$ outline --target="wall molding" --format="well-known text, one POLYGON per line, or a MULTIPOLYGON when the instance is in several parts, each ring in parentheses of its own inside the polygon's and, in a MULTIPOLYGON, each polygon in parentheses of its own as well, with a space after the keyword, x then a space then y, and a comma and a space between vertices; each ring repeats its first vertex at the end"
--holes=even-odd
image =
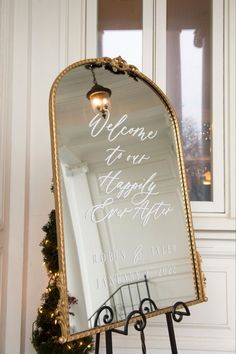
POLYGON ((25 163, 26 173, 25 177, 27 186, 25 192, 26 202, 25 206, 24 267, 23 275, 24 279, 23 289, 21 333, 21 353, 35 353, 30 340, 33 322, 37 316, 37 309, 40 304, 40 298, 45 289, 48 279, 42 263, 42 259, 39 244, 43 237, 41 227, 46 222, 48 213, 53 206, 53 197, 50 192, 50 185, 52 176, 51 163, 50 138, 48 112, 48 97, 51 86, 56 77, 63 68, 72 62, 80 60, 80 55, 83 55, 83 43, 85 43, 85 10, 86 0, 63 0, 50 2, 42 1, 28 2, 29 11, 16 11, 16 17, 21 21, 28 22, 28 44, 25 36, 23 40, 24 47, 28 47, 28 70, 25 74, 28 78, 28 95, 25 99, 29 106, 28 121, 25 125, 30 126, 26 132, 26 137, 29 141, 26 145, 26 159, 25 163), (40 276, 35 284, 35 273, 40 276), (84 42, 80 43, 83 35, 84 42), (42 53, 46 54, 41 57, 42 53))
POLYGON ((220 257, 221 258, 235 259, 235 239, 229 240, 225 240, 224 238, 220 239, 221 238, 215 239, 213 237, 210 239, 197 239, 197 248, 201 256, 205 258, 212 258, 212 257, 216 259, 220 257))
POLYGON ((5 219, 6 191, 7 155, 6 149, 9 124, 9 118, 10 112, 9 105, 8 96, 10 92, 11 84, 10 72, 11 64, 11 53, 12 49, 10 44, 12 41, 12 35, 10 25, 11 21, 10 18, 11 4, 6 0, 0 0, 0 64, 1 62, 0 71, 0 230, 4 229, 5 219))
POLYGON ((10 141, 11 119, 11 104, 12 82, 12 77, 13 29, 13 1, 4 0, 0 0, 0 352, 5 354, 5 338, 6 310, 7 302, 6 289, 8 277, 7 275, 8 247, 8 230, 9 226, 8 220, 9 216, 8 207, 9 209, 10 171, 11 145, 10 141))
POLYGON ((26 195, 27 185, 27 136, 29 116, 28 94, 29 76, 28 76, 30 68, 28 64, 29 50, 29 29, 30 25, 29 12, 29 0, 22 0, 20 3, 13 0, 5 0, 9 7, 9 12, 10 26, 12 33, 12 39, 7 38, 12 47, 12 51, 10 55, 12 62, 10 69, 11 85, 11 92, 7 98, 7 101, 12 108, 10 113, 11 129, 9 136, 11 151, 10 150, 9 196, 8 217, 9 223, 7 234, 8 252, 4 261, 5 273, 7 280, 5 288, 5 305, 4 341, 5 343, 4 354, 18 354, 22 353, 21 349, 22 335, 23 296, 25 255, 25 216, 27 213, 27 199, 26 195))
POLYGON ((86 5, 86 0, 70 0, 69 2, 66 0, 60 0, 59 13, 59 71, 61 71, 66 67, 74 62, 85 59, 85 45, 86 21, 85 17, 86 5))
POLYGON ((225 98, 224 96, 225 106, 225 113, 224 111, 225 119, 225 159, 226 163, 225 176, 226 184, 225 188, 226 208, 226 212, 229 218, 234 220, 234 229, 235 231, 236 204, 235 197, 236 193, 235 180, 236 171, 235 154, 236 149, 235 132, 235 120, 236 104, 235 100, 236 92, 236 64, 235 66, 236 58, 236 4, 234 0, 225 0, 225 15, 224 44, 225 42, 224 51, 225 71, 224 76, 225 98))
MULTIPOLYGON (((207 280, 207 284, 206 293, 209 298, 208 302, 190 307, 191 317, 184 319, 180 324, 174 323, 177 343, 180 352, 188 353, 235 353, 235 342, 234 317, 235 291, 234 287, 235 261, 235 240, 224 241, 224 240, 206 239, 197 240, 198 249, 203 259, 203 267, 207 280)), ((169 353, 169 343, 164 316, 159 316, 149 320, 145 331, 146 343, 148 351, 156 350, 160 353, 169 353)), ((114 347, 117 353, 129 353, 140 348, 139 334, 133 330, 131 324, 129 337, 125 337, 114 334, 113 337, 114 347)))
POLYGON ((86 53, 85 55, 86 47, 85 43, 86 35, 86 7, 88 3, 88 0, 69 0, 68 19, 68 60, 67 65, 77 61, 85 59, 86 53))
MULTIPOLYGON (((1 223, 3 228, 0 232, 0 254, 2 273, 3 294, 1 332, 5 328, 4 333, 0 333, 0 353, 6 354, 35 353, 30 342, 31 324, 37 315, 38 299, 44 291, 44 286, 47 282, 46 272, 41 267, 42 258, 38 244, 43 236, 41 227, 51 207, 50 200, 51 196, 48 184, 48 195, 44 196, 51 172, 50 165, 50 155, 45 136, 47 108, 46 90, 49 90, 50 80, 69 63, 85 58, 86 41, 89 37, 85 27, 94 24, 91 17, 86 19, 86 6, 93 7, 94 0, 62 0, 48 4, 46 0, 32 2, 28 0, 0 0, 1 37, 0 42, 0 90, 3 94, 0 98, 0 113, 4 123, 0 129, 3 135, 4 147, 8 146, 0 158, 0 173, 4 171, 0 178, 0 189, 10 191, 10 207, 8 212, 8 195, 0 207, 1 223), (43 133, 45 139, 42 144, 46 146, 45 150, 39 145, 38 135, 43 133), (35 278, 36 271, 38 275, 37 282, 35 278), (46 73, 43 78, 41 70, 46 73), (48 57, 40 58, 42 54, 48 57), (5 170, 1 168, 3 163, 5 170)), ((199 215, 196 234, 198 249, 203 258, 203 268, 207 273, 209 290, 218 292, 222 289, 227 296, 227 301, 224 305, 231 309, 234 304, 233 286, 234 280, 235 239, 233 231, 234 227, 234 154, 234 122, 235 106, 234 102, 235 88, 234 76, 235 70, 235 0, 225 0, 225 61, 227 65, 225 69, 225 98, 229 97, 225 103, 226 181, 226 214, 199 215), (215 285, 214 277, 220 279, 220 288, 215 285)), ((202 314, 199 320, 175 326, 178 346, 185 353, 233 353, 233 311, 229 311, 226 321, 223 312, 214 325, 207 321, 208 307, 211 303, 212 295, 208 303, 192 306, 191 311, 202 314), (205 318, 205 323, 200 321, 205 318)), ((166 333, 166 327, 162 324, 160 316, 153 321, 148 322, 148 328, 146 334, 148 351, 169 354, 169 344, 166 333)), ((140 347, 137 333, 130 330, 129 337, 114 335, 114 345, 117 353, 136 354, 140 347)), ((87 52, 91 57, 92 47, 88 42, 87 52)))

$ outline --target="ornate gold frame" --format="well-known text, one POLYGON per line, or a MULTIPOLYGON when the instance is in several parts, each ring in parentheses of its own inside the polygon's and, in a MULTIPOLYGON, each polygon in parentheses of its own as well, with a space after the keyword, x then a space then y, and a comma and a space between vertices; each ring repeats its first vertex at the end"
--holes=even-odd
MULTIPOLYGON (((58 148, 56 131, 56 119, 55 106, 57 89, 63 77, 71 70, 85 64, 93 64, 102 65, 109 64, 114 71, 122 71, 139 78, 145 81, 159 96, 165 105, 170 117, 174 133, 178 160, 179 173, 181 182, 182 193, 185 207, 186 225, 189 236, 189 247, 193 257, 193 274, 196 281, 197 293, 197 299, 186 303, 189 306, 200 303, 207 300, 205 292, 206 279, 201 269, 201 257, 197 251, 192 223, 192 218, 190 204, 188 195, 184 162, 182 150, 182 146, 176 114, 167 97, 155 83, 147 77, 134 66, 129 64, 119 56, 113 59, 107 57, 90 59, 83 60, 72 64, 65 68, 58 76, 54 82, 50 91, 49 108, 52 160, 54 188, 58 244, 59 266, 59 274, 57 284, 60 291, 60 299, 57 308, 57 321, 61 327, 61 336, 58 342, 63 343, 78 339, 86 336, 91 335, 118 327, 123 325, 125 321, 121 321, 99 327, 71 335, 69 329, 69 318, 67 290, 66 271, 64 243, 64 238, 61 197, 59 164, 58 161, 58 148)), ((170 311, 172 307, 169 307, 146 314, 147 318, 166 313, 170 311)), ((137 317, 129 321, 133 322, 137 320, 137 317)))

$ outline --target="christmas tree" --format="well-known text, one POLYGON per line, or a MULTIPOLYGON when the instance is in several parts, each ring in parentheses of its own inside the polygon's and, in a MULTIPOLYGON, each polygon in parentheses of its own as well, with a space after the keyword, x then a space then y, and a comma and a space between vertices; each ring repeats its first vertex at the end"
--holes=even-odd
MULTIPOLYGON (((56 310, 60 295, 57 285, 57 279, 59 275, 59 270, 57 246, 56 221, 55 210, 52 210, 49 216, 49 222, 42 228, 46 235, 41 243, 43 258, 49 277, 49 282, 46 291, 42 296, 42 303, 38 310, 37 318, 33 325, 32 338, 32 343, 35 349, 38 354, 64 354, 69 353, 82 354, 89 353, 93 348, 93 338, 90 336, 74 341, 62 344, 58 343, 58 339, 61 335, 61 330, 56 318, 56 310)), ((69 305, 77 302, 78 300, 71 296, 68 296, 69 305)))

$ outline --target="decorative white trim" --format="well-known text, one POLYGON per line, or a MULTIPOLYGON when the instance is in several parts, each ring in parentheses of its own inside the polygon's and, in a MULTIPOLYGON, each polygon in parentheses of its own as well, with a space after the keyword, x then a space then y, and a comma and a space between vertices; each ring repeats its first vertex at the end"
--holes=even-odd
POLYGON ((0 15, 1 19, 0 24, 0 64, 1 62, 0 71, 0 230, 4 229, 4 214, 6 195, 5 189, 6 177, 6 158, 7 154, 6 150, 7 134, 7 128, 9 117, 9 106, 7 103, 7 99, 10 87, 9 76, 9 69, 10 61, 9 54, 10 50, 9 41, 10 32, 9 25, 9 19, 8 15, 9 9, 9 5, 7 1, 1 0, 0 3, 0 15))
POLYGON ((166 92, 166 50, 167 30, 166 32, 167 26, 167 0, 155 0, 155 27, 154 34, 155 32, 154 45, 154 49, 155 53, 154 60, 154 80, 157 84, 162 90, 164 92, 166 92))
POLYGON ((84 174, 88 173, 88 166, 87 162, 79 163, 81 164, 73 165, 65 165, 65 169, 67 177, 68 176, 73 176, 75 174, 84 174))
POLYGON ((85 26, 85 18, 86 0, 70 0, 69 2, 66 0, 60 0, 59 15, 59 29, 60 33, 59 38, 59 71, 62 71, 65 67, 74 62, 84 59, 85 55, 85 35, 86 31, 85 26))
POLYGON ((221 231, 204 230, 206 231, 196 231, 195 234, 197 240, 221 240, 225 242, 228 241, 235 241, 235 233, 229 230, 225 231, 219 230, 221 231))
POLYGON ((87 4, 86 9, 86 37, 85 41, 86 45, 85 54, 85 58, 83 59, 90 58, 96 58, 97 56, 97 0, 87 0, 86 3, 87 4))
POLYGON ((67 65, 85 58, 85 52, 86 22, 86 6, 87 0, 70 0, 69 2, 67 1, 69 7, 68 10, 68 60, 67 65))
POLYGON ((228 215, 224 213, 220 214, 214 213, 211 214, 209 213, 197 215, 196 213, 193 213, 193 221, 194 229, 198 231, 210 230, 215 231, 235 231, 235 218, 228 215))
POLYGON ((5 349, 4 354, 19 354, 23 352, 21 347, 22 343, 22 312, 24 277, 24 257, 25 235, 25 213, 27 212, 26 201, 26 185, 28 181, 26 168, 27 166, 27 133, 29 117, 29 79, 30 67, 29 63, 30 43, 29 39, 31 19, 29 15, 30 4, 29 0, 23 0, 19 2, 12 0, 8 2, 11 7, 10 19, 11 17, 15 24, 11 24, 13 32, 12 71, 12 92, 9 101, 12 107, 11 116, 11 153, 9 205, 8 256, 7 254, 6 273, 7 278, 5 311, 6 309, 5 330, 5 349))
MULTIPOLYGON (((197 240, 197 247, 200 253, 203 258, 214 258, 215 260, 221 258, 227 259, 231 259, 235 260, 235 240, 227 240, 227 243, 225 240, 221 239, 216 240, 216 239, 201 239, 197 240)), ((203 265, 204 267, 204 263, 203 261, 203 265)), ((224 264, 222 264, 223 268, 224 264)))
POLYGON ((6 295, 7 273, 8 239, 8 210, 9 188, 10 162, 11 146, 10 139, 11 117, 11 101, 10 101, 12 85, 12 52, 13 22, 13 1, 4 0, 0 0, 0 81, 0 145, 1 143, 0 152, 0 352, 5 354, 5 329, 6 311, 7 299, 6 295))
POLYGON ((236 127, 235 123, 236 107, 236 66, 235 64, 236 60, 236 4, 235 0, 225 0, 225 36, 224 41, 225 45, 224 50, 225 71, 224 76, 225 98, 225 110, 224 114, 225 118, 225 186, 226 214, 230 219, 234 218, 234 223, 235 221, 236 212, 235 201, 236 189, 235 184, 236 172, 235 174, 236 146, 235 135, 236 127))
MULTIPOLYGON (((228 354, 235 353, 234 346, 234 339, 230 339, 226 338, 222 340, 221 338, 209 338, 205 341, 201 335, 198 337, 185 336, 187 337, 177 336, 177 346, 181 353, 191 354, 189 353, 198 354, 204 354, 208 353, 219 354, 228 354)), ((119 342, 118 335, 113 335, 113 347, 116 348, 116 354, 136 354, 138 350, 140 350, 141 345, 138 333, 134 333, 131 329, 128 336, 124 337, 122 341, 119 342)), ((170 345, 166 336, 161 336, 157 338, 158 327, 155 332, 154 330, 152 335, 146 335, 146 344, 150 351, 150 353, 154 353, 158 350, 158 354, 170 354, 170 345)), ((104 348, 104 344, 100 347, 104 348)), ((104 341, 103 335, 102 340, 104 341)))
POLYGON ((144 74, 153 79, 154 77, 154 73, 153 71, 154 67, 153 62, 154 64, 154 52, 153 48, 154 32, 155 12, 154 14, 154 0, 145 0, 145 3, 143 0, 143 25, 142 38, 143 42, 142 47, 142 70, 141 70, 144 74))
POLYGON ((58 56, 59 62, 59 71, 62 71, 68 64, 68 49, 69 45, 68 41, 69 29, 69 2, 65 0, 60 0, 59 11, 59 58, 58 56))

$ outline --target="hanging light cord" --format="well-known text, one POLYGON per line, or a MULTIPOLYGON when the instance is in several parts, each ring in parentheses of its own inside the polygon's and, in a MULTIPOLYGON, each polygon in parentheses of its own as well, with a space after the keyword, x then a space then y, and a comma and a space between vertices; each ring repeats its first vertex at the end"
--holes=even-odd
POLYGON ((96 84, 97 84, 97 82, 94 71, 93 67, 91 65, 90 69, 91 67, 91 71, 93 76, 93 83, 96 84))

